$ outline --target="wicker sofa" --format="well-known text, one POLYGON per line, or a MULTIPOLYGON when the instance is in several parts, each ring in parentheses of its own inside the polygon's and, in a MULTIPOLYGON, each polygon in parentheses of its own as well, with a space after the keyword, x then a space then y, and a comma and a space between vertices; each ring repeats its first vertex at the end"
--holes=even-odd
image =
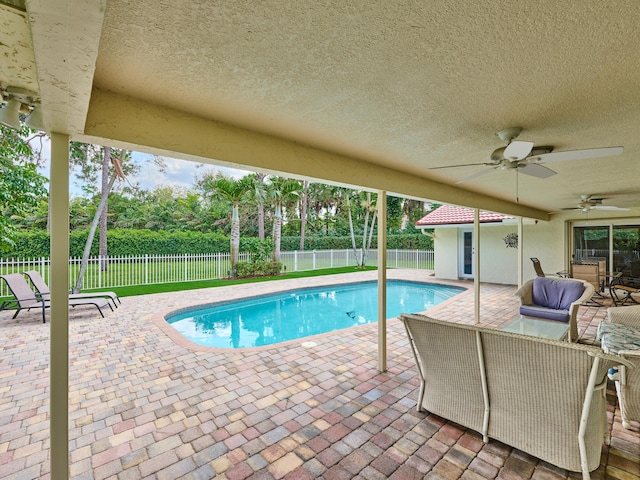
MULTIPOLYGON (((630 427, 629 421, 636 421, 640 422, 640 350, 626 350, 618 353, 623 358, 634 364, 635 368, 630 369, 625 367, 621 367, 619 377, 615 382, 621 414, 623 427, 629 429, 630 427)), ((608 308, 607 313, 608 320, 612 323, 620 324, 640 329, 640 305, 636 306, 618 307, 612 307, 608 308)))
POLYGON ((515 292, 515 296, 519 297, 521 304, 520 313, 524 315, 543 318, 558 321, 569 322, 568 341, 577 342, 579 333, 577 323, 578 307, 591 298, 596 290, 591 283, 577 279, 542 277, 537 277, 526 282, 515 292))
POLYGON ((486 328, 436 320, 418 314, 403 314, 399 317, 404 324, 416 361, 421 382, 417 409, 427 411, 481 433, 485 442, 495 439, 566 470, 580 472, 589 479, 589 472, 599 467, 603 441, 608 441, 605 394, 608 368, 621 364, 619 357, 607 354, 597 347, 545 339, 486 328))

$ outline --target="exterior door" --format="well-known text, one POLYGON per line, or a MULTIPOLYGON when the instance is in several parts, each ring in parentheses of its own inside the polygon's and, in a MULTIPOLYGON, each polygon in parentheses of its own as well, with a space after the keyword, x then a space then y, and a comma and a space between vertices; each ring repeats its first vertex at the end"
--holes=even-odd
POLYGON ((464 230, 460 229, 459 258, 459 278, 473 278, 474 276, 473 268, 474 262, 474 251, 473 230, 464 230))

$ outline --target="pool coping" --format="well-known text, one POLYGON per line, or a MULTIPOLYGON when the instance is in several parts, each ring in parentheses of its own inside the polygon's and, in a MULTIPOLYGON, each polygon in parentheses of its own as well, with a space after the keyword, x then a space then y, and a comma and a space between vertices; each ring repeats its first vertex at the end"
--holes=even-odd
MULTIPOLYGON (((227 300, 189 305, 159 312, 151 316, 151 321, 175 343, 181 347, 194 352, 227 353, 251 353, 272 350, 276 350, 294 345, 305 347, 304 343, 312 342, 314 347, 318 346, 317 342, 324 338, 331 337, 359 329, 371 328, 378 325, 378 321, 360 325, 353 326, 269 345, 241 348, 213 347, 198 344, 186 338, 167 321, 167 317, 171 314, 177 315, 192 310, 216 306, 227 305, 234 302, 257 298, 261 298, 290 291, 297 291, 351 284, 376 282, 378 278, 370 279, 363 279, 359 278, 352 281, 324 282, 324 280, 331 280, 331 276, 324 276, 318 285, 303 287, 290 286, 288 282, 279 281, 274 283, 274 290, 270 292, 256 295, 247 295, 227 300)), ((394 277, 387 280, 438 285, 461 288, 461 292, 431 308, 442 307, 455 300, 461 295, 469 292, 470 286, 462 285, 458 282, 439 279, 427 280, 420 280, 394 277)), ((391 321, 399 321, 397 317, 391 317, 386 319, 388 324, 391 321)), ((203 296, 211 289, 202 289, 203 296)), ((229 287, 214 287, 214 289, 233 288, 229 287)), ((424 311, 411 313, 426 313, 432 309, 424 311)), ((342 276, 346 274, 338 274, 342 276)))

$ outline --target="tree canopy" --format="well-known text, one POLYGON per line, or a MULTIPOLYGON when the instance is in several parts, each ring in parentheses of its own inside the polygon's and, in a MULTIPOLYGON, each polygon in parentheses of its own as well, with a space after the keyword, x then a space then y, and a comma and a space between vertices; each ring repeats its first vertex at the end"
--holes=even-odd
MULTIPOLYGON (((239 178, 232 178, 222 175, 214 168, 200 176, 189 189, 166 185, 150 190, 142 189, 135 181, 138 170, 133 161, 122 163, 128 178, 109 193, 105 229, 130 229, 162 232, 199 232, 230 236, 235 228, 241 228, 241 238, 265 237, 264 231, 271 233, 276 259, 278 238, 307 235, 340 236, 356 235, 360 238, 367 232, 372 234, 372 207, 375 203, 375 194, 317 183, 255 173, 239 178)), ((0 251, 10 251, 17 233, 22 229, 45 230, 48 225, 48 210, 47 179, 38 173, 37 165, 42 162, 38 141, 43 142, 43 134, 31 131, 24 127, 18 132, 0 126, 1 139, 0 152, 0 251)), ((81 184, 82 195, 70 199, 70 229, 74 231, 89 230, 101 199, 100 174, 104 172, 105 147, 71 142, 70 161, 81 184)), ((387 224, 389 233, 415 233, 414 222, 425 213, 425 203, 387 196, 387 224)), ((158 169, 164 169, 163 158, 153 158, 158 169)))
POLYGON ((36 165, 32 159, 34 153, 28 141, 30 130, 24 126, 18 132, 0 125, 0 250, 9 251, 14 244, 17 231, 21 222, 37 209, 41 201, 46 199, 47 192, 46 187, 47 179, 38 173, 36 165))

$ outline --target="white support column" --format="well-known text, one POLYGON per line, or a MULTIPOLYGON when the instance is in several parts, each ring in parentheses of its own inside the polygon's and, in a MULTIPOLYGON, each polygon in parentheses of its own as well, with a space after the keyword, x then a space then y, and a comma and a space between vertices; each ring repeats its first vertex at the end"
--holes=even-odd
POLYGON ((474 309, 475 323, 480 323, 480 233, 479 210, 477 207, 474 211, 474 233, 473 237, 474 241, 474 265, 473 269, 474 271, 474 309))
POLYGON ((69 309, 68 305, 69 267, 69 135, 51 133, 50 198, 51 218, 50 249, 51 253, 50 284, 51 296, 50 319, 50 439, 51 447, 50 460, 52 480, 68 480, 69 476, 68 392, 69 378, 68 366, 69 358, 69 332, 68 325, 69 309))
POLYGON ((524 280, 523 279, 524 244, 523 229, 523 217, 519 216, 518 219, 518 229, 517 233, 518 237, 518 245, 517 249, 518 253, 518 288, 522 286, 524 280))
POLYGON ((377 206, 378 219, 377 236, 378 247, 377 251, 378 257, 378 354, 378 370, 384 373, 387 369, 387 347, 386 324, 386 266, 387 260, 386 245, 387 241, 386 230, 387 218, 386 195, 386 191, 378 191, 377 206))

